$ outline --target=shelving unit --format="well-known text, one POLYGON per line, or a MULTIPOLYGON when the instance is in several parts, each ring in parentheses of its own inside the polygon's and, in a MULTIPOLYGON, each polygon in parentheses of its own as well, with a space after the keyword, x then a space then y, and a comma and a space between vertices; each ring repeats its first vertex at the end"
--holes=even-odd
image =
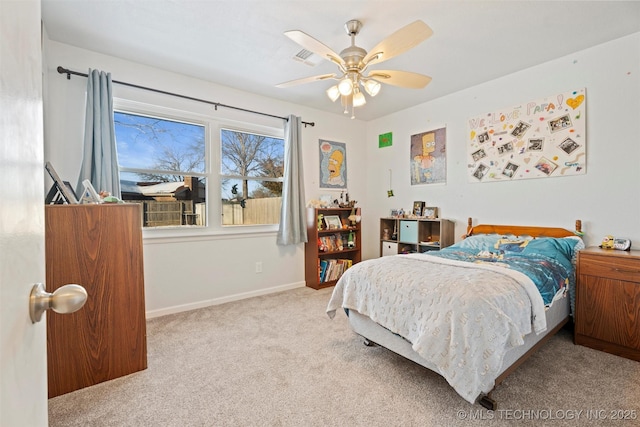
POLYGON ((380 256, 410 253, 422 253, 450 246, 454 243, 454 222, 447 219, 405 218, 380 218, 380 256))
POLYGON ((339 278, 342 270, 361 261, 361 222, 352 225, 348 218, 352 212, 352 208, 307 208, 307 227, 308 241, 305 245, 305 274, 306 286, 317 289, 334 286, 339 278), (325 222, 318 220, 319 216, 336 216, 340 218, 341 228, 327 228, 325 222), (321 278, 323 260, 328 264, 334 264, 332 269, 336 274, 326 274, 329 269, 325 268, 325 275, 321 278), (351 233, 353 243, 353 247, 349 247, 349 237, 351 233))

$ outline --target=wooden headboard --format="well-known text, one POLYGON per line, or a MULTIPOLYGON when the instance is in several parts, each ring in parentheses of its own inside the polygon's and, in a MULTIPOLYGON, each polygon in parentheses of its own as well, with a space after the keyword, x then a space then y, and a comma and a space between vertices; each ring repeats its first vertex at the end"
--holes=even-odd
POLYGON ((576 220, 575 227, 575 231, 571 231, 566 229, 550 227, 526 226, 496 225, 481 224, 474 226, 472 224, 472 218, 468 218, 467 237, 476 234, 501 234, 526 235, 534 237, 565 237, 578 235, 582 235, 582 229, 581 220, 576 220))

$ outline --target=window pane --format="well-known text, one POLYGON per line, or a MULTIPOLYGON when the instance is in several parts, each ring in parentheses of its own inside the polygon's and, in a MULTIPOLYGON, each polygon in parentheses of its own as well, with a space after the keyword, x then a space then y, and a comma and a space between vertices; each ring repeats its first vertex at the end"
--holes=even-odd
POLYGON ((206 205, 205 201, 206 181, 203 177, 186 177, 181 181, 176 180, 164 182, 150 181, 146 180, 139 173, 123 172, 120 176, 122 199, 130 203, 142 203, 142 219, 144 227, 154 227, 192 225, 202 226, 206 225, 206 205))
POLYGON ((119 165, 123 168, 130 168, 205 173, 205 126, 121 112, 115 112, 114 116, 119 165))
POLYGON ((224 129, 221 132, 221 193, 223 210, 222 225, 243 225, 278 224, 280 217, 280 208, 282 200, 282 178, 284 174, 284 141, 280 138, 224 129))
POLYGON ((139 203, 143 205, 142 221, 144 227, 206 225, 206 179, 200 175, 206 171, 205 156, 205 126, 121 112, 116 112, 114 115, 119 165, 121 169, 120 176, 122 199, 130 203, 139 203))
POLYGON ((280 210, 282 199, 282 182, 278 182, 258 180, 250 180, 222 179, 222 225, 248 225, 271 224, 278 224, 280 217, 280 210), (249 194, 249 197, 244 198, 243 194, 249 194))
POLYGON ((283 165, 284 155, 284 139, 225 129, 221 129, 221 175, 234 175, 246 177, 282 177, 284 173, 283 165))

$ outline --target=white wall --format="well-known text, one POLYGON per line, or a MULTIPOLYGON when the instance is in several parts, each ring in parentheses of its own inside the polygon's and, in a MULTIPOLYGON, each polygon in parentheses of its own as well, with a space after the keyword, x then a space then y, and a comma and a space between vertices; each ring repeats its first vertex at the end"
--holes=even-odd
MULTIPOLYGON (((472 217, 475 223, 546 225, 573 229, 576 219, 582 219, 587 244, 598 245, 605 234, 631 238, 640 248, 640 33, 632 35, 509 75, 367 123, 367 202, 370 207, 363 218, 363 228, 377 231, 379 217, 388 215, 391 208, 410 209, 414 200, 425 200, 428 206, 439 206, 442 216, 456 221, 456 241, 465 233, 467 218, 472 217), (483 113, 583 87, 587 95, 587 173, 578 176, 485 183, 468 183, 466 161, 467 119, 483 113), (409 144, 411 135, 438 128, 446 125, 447 151, 447 183, 443 184, 411 186, 409 172, 409 144), (392 147, 378 148, 377 135, 393 131, 392 147), (389 186, 388 168, 392 170, 394 197, 388 199, 386 191, 389 186)), ((366 245, 365 258, 378 256, 378 245, 366 245)), ((472 73, 474 65, 460 64, 472 73)))
MULTIPOLYGON (((55 70, 58 65, 85 73, 89 67, 110 71, 115 79, 283 116, 293 113, 317 125, 303 129, 306 191, 307 200, 325 193, 318 188, 318 138, 346 142, 348 149, 349 192, 363 210, 363 255, 365 259, 379 256, 378 221, 393 208, 411 208, 413 200, 424 200, 456 223, 456 241, 465 231, 467 218, 471 216, 475 222, 559 226, 572 229, 576 219, 582 220, 588 244, 598 244, 604 234, 627 237, 640 244, 640 142, 640 37, 639 33, 497 79, 368 123, 258 96, 195 79, 54 42, 46 43, 47 87, 45 130, 45 160, 50 160, 64 179, 75 182, 79 171, 86 79, 72 76, 69 81, 55 70), (475 184, 468 182, 466 164, 466 125, 468 117, 581 87, 587 90, 587 174, 578 176, 475 184), (409 141, 411 135, 440 127, 447 127, 447 184, 411 186, 409 174, 409 141), (378 148, 378 134, 393 132, 393 147, 378 148), (392 169, 394 197, 388 199, 389 169, 392 169)), ((297 286, 304 285, 303 246, 282 248, 275 245, 275 234, 254 236, 206 236, 180 239, 144 237, 146 294, 148 315, 154 316, 297 286), (263 274, 254 273, 255 261, 263 261, 263 274)), ((116 85, 114 95, 151 103, 167 103, 176 108, 200 108, 216 116, 256 121, 273 126, 273 120, 222 109, 213 112, 203 105, 116 85)))
MULTIPOLYGON (((85 73, 91 68, 112 72, 112 79, 159 89, 279 116, 298 115, 306 122, 315 122, 315 127, 302 128, 306 197, 308 201, 328 192, 319 190, 318 139, 347 143, 347 162, 350 194, 364 207, 365 182, 364 175, 355 172, 365 170, 364 149, 365 123, 345 117, 339 109, 333 114, 273 100, 195 79, 47 40, 45 61, 48 68, 45 128, 45 160, 51 161, 60 176, 75 185, 79 172, 84 122, 84 109, 86 78, 74 76, 69 80, 55 70, 59 66, 85 73)), ((156 238, 144 231, 144 250, 146 309, 150 317, 304 285, 304 245, 277 247, 275 233, 227 236, 211 235, 182 238, 163 237, 156 238), (255 273, 255 264, 259 260, 263 265, 263 273, 255 273)), ((114 84, 114 96, 173 108, 193 110, 216 117, 247 121, 273 127, 281 126, 280 120, 223 108, 216 110, 209 105, 114 84)))

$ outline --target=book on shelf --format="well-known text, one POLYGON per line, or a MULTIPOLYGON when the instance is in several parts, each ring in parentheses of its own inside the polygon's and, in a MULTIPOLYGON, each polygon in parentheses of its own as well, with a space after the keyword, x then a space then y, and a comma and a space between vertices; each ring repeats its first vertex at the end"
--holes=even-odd
POLYGON ((348 246, 348 236, 346 235, 334 234, 336 235, 331 235, 318 237, 318 247, 320 252, 324 252, 326 251, 331 252, 340 251, 348 246))
POLYGON ((325 282, 334 281, 338 280, 345 271, 353 265, 353 260, 349 259, 324 259, 320 261, 320 282, 325 282))
POLYGON ((327 268, 328 262, 327 260, 319 260, 320 269, 319 274, 319 282, 324 282, 325 277, 327 268))

